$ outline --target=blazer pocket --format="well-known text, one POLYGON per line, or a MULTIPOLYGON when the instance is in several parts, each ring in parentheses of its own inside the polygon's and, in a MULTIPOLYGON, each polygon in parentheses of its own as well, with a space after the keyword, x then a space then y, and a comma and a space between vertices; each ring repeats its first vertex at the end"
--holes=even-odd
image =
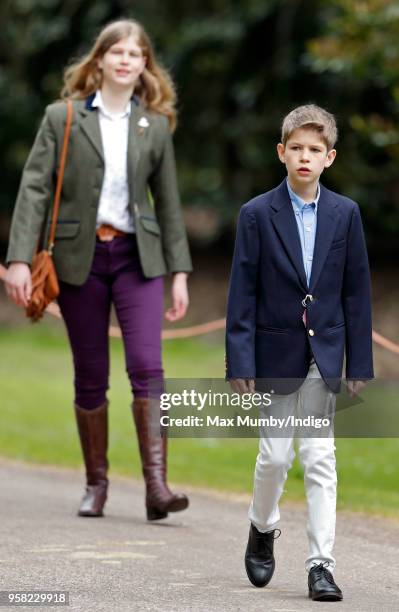
MULTIPOLYGON (((77 234, 79 230, 80 225, 80 221, 58 221, 56 225, 55 239, 74 238, 77 234)), ((50 230, 51 223, 47 224, 50 230)))
POLYGON ((342 322, 338 324, 328 328, 327 330, 328 334, 329 332, 333 332, 341 328, 345 327, 345 322, 342 322))
POLYGON ((261 326, 257 325, 256 327, 256 331, 272 333, 281 334, 287 334, 288 330, 283 328, 279 328, 267 326, 261 326))
POLYGON ((139 219, 140 219, 141 224, 146 231, 154 234, 159 236, 161 233, 160 227, 157 220, 154 218, 141 215, 140 215, 139 219))
POLYGON ((344 247, 345 247, 347 242, 346 239, 342 239, 334 242, 331 244, 330 251, 344 247))

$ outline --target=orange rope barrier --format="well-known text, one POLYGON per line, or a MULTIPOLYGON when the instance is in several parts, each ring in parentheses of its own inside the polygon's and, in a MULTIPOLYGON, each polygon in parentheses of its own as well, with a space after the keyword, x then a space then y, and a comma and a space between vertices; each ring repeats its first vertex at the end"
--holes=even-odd
MULTIPOLYGON (((199 336, 225 328, 226 319, 222 318, 210 322, 189 327, 172 330, 162 330, 162 339, 166 340, 199 336)), ((399 345, 390 340, 373 330, 372 335, 373 340, 376 344, 399 356, 399 345)), ((45 312, 60 319, 62 317, 58 305, 52 303, 47 308, 45 312)), ((110 326, 109 331, 110 337, 118 338, 122 337, 120 328, 115 326, 110 326)), ((0 263, 0 280, 4 280, 6 269, 0 263)))
MULTIPOLYGON (((184 338, 196 336, 225 328, 225 319, 223 318, 212 322, 175 330, 162 330, 162 339, 165 340, 180 338, 184 338)), ((47 307, 46 312, 57 318, 62 318, 59 307, 54 302, 47 307)), ((116 326, 110 326, 109 331, 109 337, 120 338, 122 337, 120 328, 116 326)))
POLYGON ((378 345, 398 355, 399 355, 399 345, 391 341, 383 336, 377 332, 373 330, 372 335, 373 341, 378 345))

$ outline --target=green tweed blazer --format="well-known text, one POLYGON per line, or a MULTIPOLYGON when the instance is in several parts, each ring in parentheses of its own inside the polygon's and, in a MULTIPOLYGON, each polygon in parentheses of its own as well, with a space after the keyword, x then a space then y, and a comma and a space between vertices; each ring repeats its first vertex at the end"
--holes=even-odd
MULTIPOLYGON (((144 276, 149 278, 180 271, 190 272, 192 268, 178 192, 173 145, 166 117, 144 108, 137 97, 133 97, 129 125, 127 162, 130 208, 134 219, 139 255, 144 276)), ((76 285, 82 285, 87 279, 93 260, 96 237, 96 219, 105 167, 98 113, 97 109, 91 106, 94 95, 84 100, 73 101, 73 118, 53 254, 54 262, 59 280, 76 285)), ((34 143, 24 168, 12 220, 7 258, 7 263, 15 261, 30 263, 40 239, 46 246, 51 217, 51 211, 66 119, 66 103, 56 102, 47 107, 34 143)))

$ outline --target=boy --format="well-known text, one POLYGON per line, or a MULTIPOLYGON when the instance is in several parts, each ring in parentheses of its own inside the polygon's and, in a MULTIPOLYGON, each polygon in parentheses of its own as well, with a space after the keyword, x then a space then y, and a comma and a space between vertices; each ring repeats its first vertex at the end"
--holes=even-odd
MULTIPOLYGON (((335 393, 339 391, 345 348, 347 385, 350 395, 357 394, 367 379, 373 378, 369 266, 359 210, 356 203, 323 187, 318 178, 334 162, 337 131, 334 116, 316 105, 305 105, 295 109, 284 118, 282 129, 282 141, 277 146, 278 157, 286 165, 287 177, 278 187, 253 199, 243 206, 239 217, 228 299, 226 341, 226 375, 235 391, 247 392, 254 391, 256 379, 272 379, 276 396, 272 395, 272 401, 283 414, 300 405, 303 414, 334 414, 335 393)), ((332 552, 335 534, 336 476, 334 439, 331 432, 327 437, 307 436, 299 439, 299 457, 304 468, 308 511, 309 554, 305 566, 308 573, 309 596, 316 601, 342 600, 342 593, 332 577, 335 561, 332 552)), ((269 583, 274 571, 273 543, 279 519, 278 501, 294 457, 293 436, 275 437, 265 427, 261 433, 255 475, 253 499, 249 510, 250 530, 245 562, 248 577, 255 586, 262 587, 269 583)))

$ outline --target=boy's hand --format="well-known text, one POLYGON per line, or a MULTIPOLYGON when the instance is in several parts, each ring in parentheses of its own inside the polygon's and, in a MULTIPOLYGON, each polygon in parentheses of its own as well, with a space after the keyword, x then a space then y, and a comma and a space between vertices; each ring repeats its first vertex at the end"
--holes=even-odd
POLYGON ((350 397, 353 397, 359 394, 362 389, 366 386, 366 381, 360 380, 347 380, 347 390, 350 397))
POLYGON ((249 393, 254 393, 255 389, 255 379, 230 379, 230 385, 233 391, 240 394, 249 393))

